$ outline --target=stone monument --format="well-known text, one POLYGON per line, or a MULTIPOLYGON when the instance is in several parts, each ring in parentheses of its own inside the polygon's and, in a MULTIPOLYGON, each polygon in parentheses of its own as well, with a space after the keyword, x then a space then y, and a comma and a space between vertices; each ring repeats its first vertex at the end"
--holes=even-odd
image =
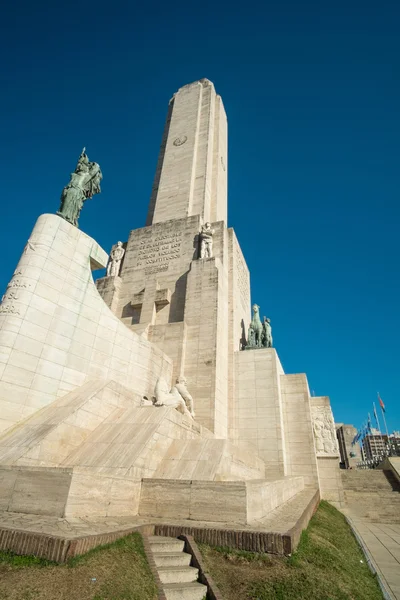
POLYGON ((311 398, 305 374, 285 374, 272 341, 270 319, 260 319, 259 306, 250 302, 250 274, 234 230, 227 227, 227 121, 222 101, 209 80, 205 79, 181 87, 171 98, 145 226, 131 231, 125 242, 118 242, 109 255, 91 238, 76 228, 84 201, 100 191, 101 169, 82 152, 69 184, 64 188, 59 213, 40 215, 0 304, 0 475, 4 479, 0 499, 6 510, 62 516, 140 516, 157 519, 180 515, 178 519, 230 523, 232 527, 259 524, 271 511, 301 494, 299 502, 307 504, 316 493, 340 505, 337 456, 329 397, 311 398), (93 283, 92 270, 106 269, 105 275, 93 283), (169 503, 159 501, 167 494, 169 503))

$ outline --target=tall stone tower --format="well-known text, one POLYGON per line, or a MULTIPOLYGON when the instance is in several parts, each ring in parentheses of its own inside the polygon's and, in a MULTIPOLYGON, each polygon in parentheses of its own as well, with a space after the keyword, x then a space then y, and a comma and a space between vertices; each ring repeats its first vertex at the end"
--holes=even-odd
POLYGON ((119 277, 99 280, 97 285, 100 293, 113 312, 129 327, 155 344, 174 360, 173 378, 184 375, 196 402, 197 420, 220 437, 229 437, 234 429, 234 351, 239 349, 250 318, 250 295, 249 272, 233 230, 227 228, 227 121, 222 101, 209 80, 204 79, 182 87, 170 101, 150 202, 146 227, 131 231, 119 277), (199 259, 199 232, 205 222, 210 222, 214 231, 212 258, 199 259))
MULTIPOLYGON (((224 524, 260 526, 266 516, 295 496, 307 513, 320 496, 340 505, 342 498, 335 427, 328 397, 311 397, 305 374, 285 374, 275 348, 250 343, 242 352, 250 319, 250 276, 234 231, 227 228, 227 124, 222 102, 208 79, 183 86, 171 99, 152 191, 146 226, 131 231, 126 242, 109 256, 95 241, 57 213, 39 216, 0 304, 0 481, 0 501, 7 510, 73 517, 82 515, 163 517, 224 524), (194 411, 179 412, 159 394, 157 406, 142 400, 153 395, 160 379, 171 386, 183 375, 194 402, 194 411), (94 282, 91 270, 106 267, 107 276, 94 282)), ((253 331, 260 333, 262 321, 253 316, 253 331)), ((181 391, 192 408, 183 386, 181 391)))

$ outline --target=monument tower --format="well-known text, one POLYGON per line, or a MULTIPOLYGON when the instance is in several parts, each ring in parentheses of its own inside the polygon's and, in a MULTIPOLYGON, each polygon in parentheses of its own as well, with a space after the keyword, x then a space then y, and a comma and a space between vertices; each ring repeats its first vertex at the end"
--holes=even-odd
POLYGON ((210 81, 204 79, 180 88, 170 102, 150 202, 146 227, 132 231, 126 244, 126 252, 118 279, 105 278, 97 282, 100 293, 111 309, 128 327, 144 336, 174 360, 173 378, 184 375, 196 400, 197 420, 220 437, 226 438, 234 426, 233 401, 233 350, 239 350, 242 336, 242 324, 247 328, 250 317, 250 290, 248 269, 233 230, 227 228, 227 121, 222 101, 210 81), (212 257, 200 259, 201 229, 206 222, 211 222, 212 238, 212 257))
POLYGON ((306 374, 285 374, 273 344, 270 319, 260 319, 260 306, 251 304, 249 271, 233 228, 227 228, 227 122, 223 104, 210 81, 205 78, 180 88, 170 101, 145 226, 131 231, 126 241, 117 241, 109 254, 76 226, 85 201, 101 191, 102 169, 82 151, 68 184, 63 188, 59 212, 39 216, 0 305, 0 500, 6 511, 63 516, 132 516, 158 519, 171 518, 260 528, 270 512, 294 498, 305 508, 320 495, 340 505, 341 499, 336 436, 329 397, 310 397, 306 374), (105 269, 105 275, 94 283, 91 270, 105 269))

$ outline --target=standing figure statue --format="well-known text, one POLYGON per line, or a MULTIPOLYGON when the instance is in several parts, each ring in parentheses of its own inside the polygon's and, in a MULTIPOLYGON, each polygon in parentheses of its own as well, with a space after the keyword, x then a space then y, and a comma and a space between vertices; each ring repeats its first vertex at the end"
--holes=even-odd
POLYGON ((248 338, 246 346, 244 346, 244 349, 250 348, 254 348, 255 346, 255 333, 252 324, 250 324, 248 331, 248 338))
POLYGON ((100 183, 102 179, 102 175, 100 167, 97 163, 89 161, 84 148, 79 158, 75 170, 71 175, 68 185, 64 187, 61 196, 61 202, 59 210, 57 214, 73 225, 77 227, 80 213, 84 202, 88 199, 101 192, 100 183))
POLYGON ((176 381, 175 387, 178 391, 181 396, 184 400, 187 408, 193 418, 195 417, 194 408, 194 403, 193 399, 191 395, 187 389, 187 380, 183 377, 178 377, 176 381))
POLYGON ((270 322, 270 319, 264 316, 263 323, 263 331, 262 342, 262 346, 268 348, 272 348, 273 343, 272 334, 272 330, 270 322))
POLYGON ((125 251, 122 246, 122 242, 118 241, 116 246, 112 250, 109 257, 109 261, 107 267, 107 276, 114 277, 118 276, 120 271, 122 259, 124 257, 125 251))
POLYGON ((212 258, 213 254, 212 250, 213 246, 213 239, 214 229, 211 228, 211 223, 207 222, 202 226, 200 234, 200 258, 203 259, 208 258, 212 258))

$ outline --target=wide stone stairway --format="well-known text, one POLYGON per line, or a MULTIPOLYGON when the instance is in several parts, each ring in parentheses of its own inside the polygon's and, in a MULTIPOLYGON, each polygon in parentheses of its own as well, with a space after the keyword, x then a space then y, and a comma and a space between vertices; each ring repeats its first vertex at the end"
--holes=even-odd
POLYGON ((159 576, 162 583, 164 592, 167 600, 203 600, 207 592, 207 587, 198 582, 198 569, 194 567, 190 566, 191 559, 191 555, 184 551, 184 541, 175 538, 158 536, 151 536, 149 539, 151 550, 153 554, 159 576))
POLYGON ((350 470, 342 471, 341 475, 344 491, 344 496, 346 504, 352 515, 356 516, 375 523, 400 523, 400 485, 391 470, 369 469, 367 470, 350 470))

